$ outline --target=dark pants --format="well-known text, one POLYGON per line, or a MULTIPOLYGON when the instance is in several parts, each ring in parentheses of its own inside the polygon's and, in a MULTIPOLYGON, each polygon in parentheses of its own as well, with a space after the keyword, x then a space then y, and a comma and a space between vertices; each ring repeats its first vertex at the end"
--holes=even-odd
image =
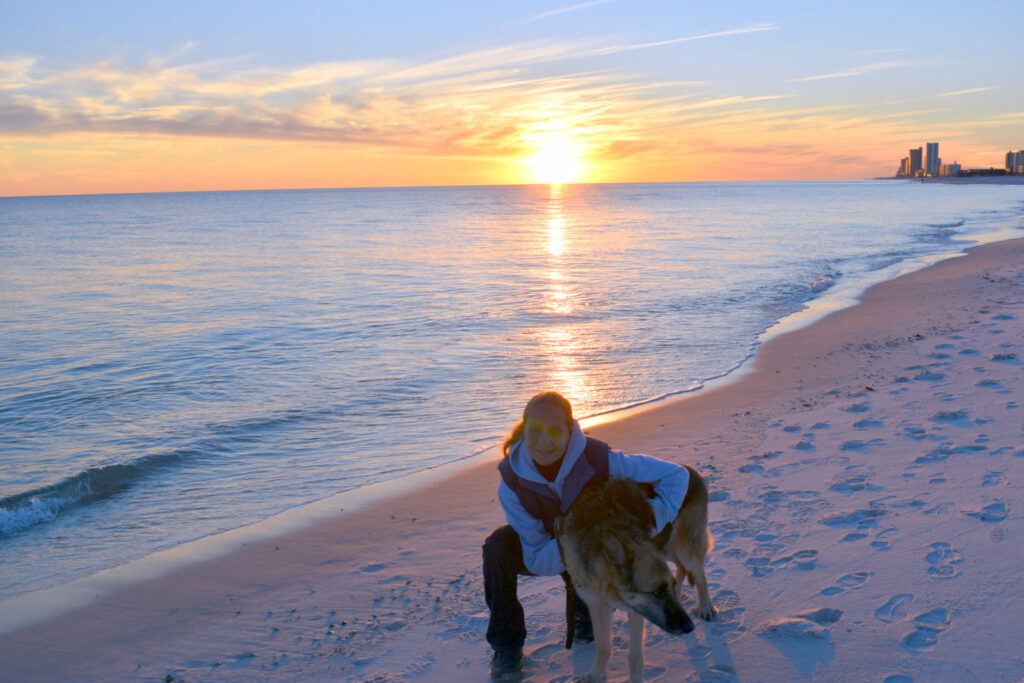
MULTIPOLYGON (((486 637, 489 644, 496 649, 508 647, 521 648, 525 642, 526 632, 523 608, 517 597, 518 575, 531 575, 524 565, 520 538, 510 525, 505 525, 497 529, 488 537, 483 546, 483 565, 485 598, 490 614, 486 637)), ((574 600, 576 618, 590 623, 589 613, 583 600, 578 598, 574 600)), ((567 592, 575 592, 567 574, 563 572, 562 577, 566 584, 567 592)))

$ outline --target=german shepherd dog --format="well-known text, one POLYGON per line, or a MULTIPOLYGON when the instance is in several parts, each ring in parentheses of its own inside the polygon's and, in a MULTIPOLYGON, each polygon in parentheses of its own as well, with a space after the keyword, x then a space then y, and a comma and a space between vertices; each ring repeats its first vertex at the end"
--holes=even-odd
POLYGON ((629 660, 630 682, 643 681, 643 646, 646 618, 670 634, 684 634, 694 630, 694 624, 680 604, 679 594, 684 576, 697 590, 699 615, 705 620, 712 620, 717 616, 709 595, 704 572, 704 558, 713 545, 707 522, 708 494, 704 479, 688 466, 689 476, 688 490, 676 519, 653 539, 652 534, 655 522, 645 486, 629 480, 615 479, 585 489, 555 529, 564 562, 579 595, 589 607, 594 629, 596 656, 591 670, 578 680, 587 683, 605 681, 605 668, 610 655, 612 609, 619 608, 628 611, 630 635, 629 660), (669 570, 667 560, 676 564, 675 575, 669 570))

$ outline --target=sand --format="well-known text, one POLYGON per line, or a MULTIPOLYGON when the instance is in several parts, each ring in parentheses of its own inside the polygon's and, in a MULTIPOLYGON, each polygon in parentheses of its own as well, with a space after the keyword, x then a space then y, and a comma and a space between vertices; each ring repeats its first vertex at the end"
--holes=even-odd
MULTIPOLYGON (((641 452, 695 466, 706 476, 711 493, 710 518, 717 545, 707 564, 711 592, 721 617, 679 638, 648 627, 646 681, 1019 681, 1024 679, 1024 591, 1018 586, 1024 530, 1024 239, 987 245, 868 290, 858 305, 766 342, 742 379, 614 421, 589 427, 591 433, 628 452, 641 452)), ((493 457, 427 487, 277 538, 250 542, 237 552, 123 588, 58 617, 0 635, 0 680, 157 681, 339 680, 344 681, 486 681, 490 652, 483 638, 487 619, 480 573, 480 544, 503 519, 495 497, 498 478, 493 457)), ((564 650, 563 592, 559 578, 527 578, 519 584, 529 628, 525 681, 566 681, 590 667, 593 645, 564 650)), ((617 614, 609 680, 626 680, 626 620, 617 614)), ((692 613, 696 599, 687 588, 684 604, 692 613)))

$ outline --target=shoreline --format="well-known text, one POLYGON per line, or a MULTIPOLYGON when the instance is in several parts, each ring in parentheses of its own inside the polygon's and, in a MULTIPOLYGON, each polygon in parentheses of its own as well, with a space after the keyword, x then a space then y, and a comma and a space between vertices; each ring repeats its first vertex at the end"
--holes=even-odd
MULTIPOLYGON (((117 679, 172 670, 185 678, 239 680, 279 673, 300 677, 354 676, 361 681, 385 664, 380 643, 407 640, 439 655, 407 665, 436 672, 452 665, 473 679, 486 670, 487 650, 481 634, 482 589, 477 578, 479 543, 501 519, 491 456, 415 489, 282 536, 244 541, 242 549, 107 594, 61 618, 0 635, 0 652, 15 674, 55 680, 75 670, 83 680, 117 679), (273 632, 298 629, 296 611, 322 622, 317 653, 302 659, 294 643, 276 645, 261 625, 278 613, 273 632), (435 623, 456 625, 449 644, 465 658, 442 663, 430 619, 400 618, 400 614, 433 615, 435 623), (212 648, 222 650, 219 661, 190 654, 212 648), (53 649, 74 661, 53 662, 53 649), (479 636, 462 645, 464 634, 479 636)), ((772 439, 772 424, 794 413, 834 410, 837 402, 873 398, 884 364, 900 354, 917 357, 914 344, 970 324, 972 299, 951 304, 966 280, 981 288, 992 286, 979 275, 1011 267, 1024 256, 1024 239, 969 249, 965 258, 951 258, 870 287, 855 306, 828 313, 797 330, 781 330, 759 346, 740 376, 727 383, 663 401, 630 415, 588 426, 588 430, 619 447, 696 465, 719 493, 712 507, 713 530, 720 542, 711 576, 756 612, 757 593, 744 567, 741 544, 771 534, 733 535, 725 508, 760 509, 757 514, 772 518, 772 502, 745 499, 739 492, 756 479, 793 456, 815 452, 813 439, 801 441, 809 448, 784 447, 778 456, 767 457, 764 444, 772 439), (941 295, 941 303, 921 304, 921 294, 941 295), (833 368, 822 359, 842 355, 845 361, 833 368), (908 326, 930 331, 926 336, 908 326)), ((752 633, 707 629, 712 658, 733 646, 732 671, 742 672, 748 653, 762 656, 752 633)), ((547 649, 560 636, 559 623, 549 619, 531 627, 531 657, 564 673, 572 655, 547 649)), ((559 608, 557 588, 540 578, 524 582, 528 607, 559 608)), ((738 622, 735 611, 723 588, 716 597, 725 627, 738 622)), ((836 456, 872 450, 869 440, 836 444, 836 456)), ((648 661, 672 660, 668 649, 655 647, 648 661)), ((854 520, 851 534, 872 531, 870 515, 865 526, 854 520)), ((818 536, 822 530, 816 525, 801 532, 802 539, 818 536)), ((808 465, 798 460, 784 464, 797 472, 808 465)), ((768 668, 783 675, 785 658, 768 668)), ((696 654, 683 652, 687 673, 696 654)), ((934 398, 933 414, 941 414, 942 401, 934 398)), ((309 644, 314 637, 307 629, 299 637, 309 644)), ((780 438, 797 439, 796 432, 783 431, 780 438)), ((853 436, 868 427, 849 427, 853 436)), ((418 653, 403 647, 405 659, 418 653)), ((911 386, 927 389, 926 379, 911 386)), ((842 527, 824 522, 825 531, 842 527)), ((804 483, 810 491, 818 476, 804 483)))
MULTIPOLYGON (((24 593, 0 601, 0 635, 55 618, 131 586, 238 552, 251 543, 271 540, 340 518, 371 505, 384 504, 393 497, 412 494, 438 481, 497 459, 493 451, 501 445, 498 441, 455 460, 405 474, 395 479, 378 482, 289 508, 258 521, 175 545, 52 587, 24 593)), ((844 282, 803 303, 801 308, 776 321, 760 332, 746 356, 723 373, 703 380, 691 387, 581 417, 579 422, 587 429, 628 419, 676 402, 691 400, 704 392, 728 386, 743 379, 753 368, 760 348, 775 337, 804 329, 832 314, 856 305, 871 287, 918 271, 939 262, 964 256, 968 249, 991 242, 1015 239, 1011 234, 1022 229, 1008 228, 973 240, 958 240, 949 246, 961 249, 906 259, 876 272, 876 277, 852 286, 844 282)))

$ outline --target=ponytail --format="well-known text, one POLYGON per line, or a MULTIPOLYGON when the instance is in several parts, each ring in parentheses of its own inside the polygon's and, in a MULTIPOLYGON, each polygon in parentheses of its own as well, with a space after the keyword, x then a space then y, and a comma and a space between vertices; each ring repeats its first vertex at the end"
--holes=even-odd
POLYGON ((561 409, 565 415, 567 425, 571 425, 573 418, 571 403, 558 392, 548 391, 535 395, 525 406, 522 419, 514 428, 503 444, 503 456, 507 457, 513 445, 523 438, 525 421, 528 413, 533 406, 544 404, 552 405, 561 409))
POLYGON ((518 441, 522 439, 524 428, 524 422, 522 419, 514 428, 503 444, 503 456, 507 457, 512 446, 518 441))

